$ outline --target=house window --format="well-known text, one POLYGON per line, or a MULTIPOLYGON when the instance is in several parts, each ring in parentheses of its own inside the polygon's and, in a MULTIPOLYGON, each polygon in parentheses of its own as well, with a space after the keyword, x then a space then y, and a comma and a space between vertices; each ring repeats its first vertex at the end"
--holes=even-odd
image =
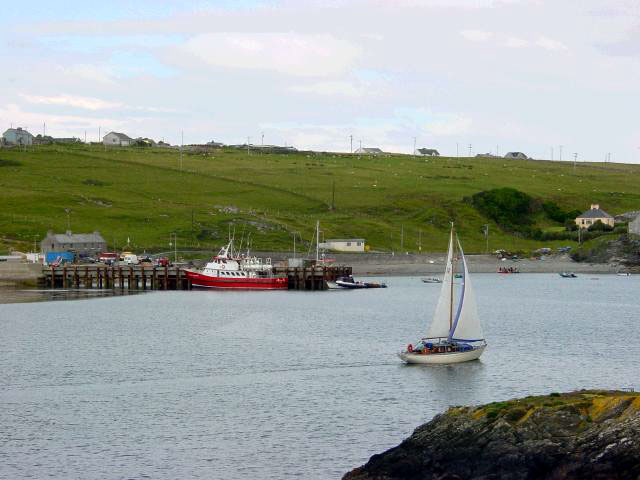
POLYGON ((361 246, 361 242, 357 242, 357 246, 361 246))
POLYGON ((351 246, 351 242, 347 242, 347 246, 351 246))

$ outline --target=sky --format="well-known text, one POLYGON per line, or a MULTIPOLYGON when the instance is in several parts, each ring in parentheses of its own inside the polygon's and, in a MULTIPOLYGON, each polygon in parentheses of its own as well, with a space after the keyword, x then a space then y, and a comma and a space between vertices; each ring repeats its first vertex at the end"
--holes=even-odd
POLYGON ((640 3, 636 0, 231 0, 224 1, 114 0, 107 2, 38 0, 4 5, 0 23, 0 129, 21 126, 33 132, 63 137, 75 136, 93 142, 110 130, 179 144, 184 131, 184 143, 221 142, 290 145, 303 149, 350 152, 351 146, 378 147, 391 152, 412 153, 413 146, 435 148, 447 156, 521 151, 535 158, 588 161, 640 162, 640 3))

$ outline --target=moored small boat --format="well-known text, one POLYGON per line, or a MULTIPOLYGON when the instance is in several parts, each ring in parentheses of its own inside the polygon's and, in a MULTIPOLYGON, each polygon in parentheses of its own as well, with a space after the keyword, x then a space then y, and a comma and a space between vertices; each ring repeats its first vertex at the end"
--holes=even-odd
POLYGON ((575 273, 571 272, 560 272, 559 275, 564 278, 577 278, 577 276, 575 273))
POLYGON ((426 278, 422 278, 421 281, 424 283, 438 283, 438 284, 442 283, 442 280, 438 278, 434 277, 430 277, 426 278))
POLYGON ((354 280, 353 276, 347 276, 339 278, 334 282, 338 287, 348 289, 353 289, 376 288, 385 288, 388 286, 384 283, 372 282, 368 282, 358 281, 354 280))

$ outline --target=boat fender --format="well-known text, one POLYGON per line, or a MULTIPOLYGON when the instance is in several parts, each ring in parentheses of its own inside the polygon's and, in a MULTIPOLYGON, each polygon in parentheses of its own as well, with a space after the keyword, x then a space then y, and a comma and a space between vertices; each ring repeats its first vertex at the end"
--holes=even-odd
POLYGON ((407 350, 409 353, 413 352, 413 345, 411 344, 409 344, 407 348, 407 350))

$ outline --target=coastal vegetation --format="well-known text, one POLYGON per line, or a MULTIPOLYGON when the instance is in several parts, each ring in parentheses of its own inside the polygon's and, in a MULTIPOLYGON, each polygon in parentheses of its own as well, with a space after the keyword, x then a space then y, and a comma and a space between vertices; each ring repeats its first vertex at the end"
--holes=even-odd
POLYGON ((454 221, 468 253, 485 252, 484 224, 489 224, 489 250, 529 251, 539 248, 577 244, 562 231, 559 239, 550 234, 565 229, 563 220, 597 202, 611 214, 638 209, 640 195, 635 187, 640 179, 639 165, 584 163, 574 168, 570 163, 496 158, 461 158, 396 155, 364 156, 313 152, 265 153, 228 148, 194 152, 167 148, 105 148, 101 145, 71 144, 0 150, 0 250, 27 249, 49 231, 101 232, 111 248, 121 248, 128 243, 131 249, 168 250, 171 234, 176 232, 178 249, 208 250, 218 248, 234 230, 236 238, 249 238, 255 250, 291 250, 294 239, 305 248, 311 243, 316 220, 320 220, 323 238, 363 237, 372 250, 390 252, 445 251, 449 221, 454 221), (513 210, 503 209, 512 202, 513 210))

